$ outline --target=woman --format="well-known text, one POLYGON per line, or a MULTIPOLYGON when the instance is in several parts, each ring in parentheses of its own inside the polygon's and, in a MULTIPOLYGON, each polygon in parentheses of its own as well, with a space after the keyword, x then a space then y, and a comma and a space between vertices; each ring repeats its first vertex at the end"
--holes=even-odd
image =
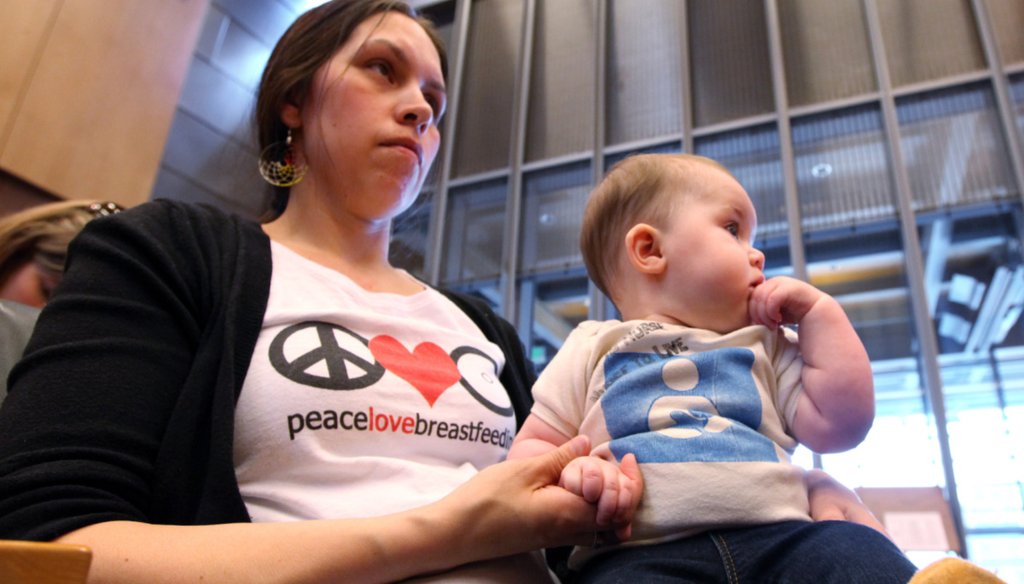
POLYGON ((109 202, 77 201, 62 201, 35 206, 0 219, 0 299, 38 308, 44 306, 62 277, 68 245, 89 220, 101 216, 109 215, 122 210, 119 205, 109 202))
MULTIPOLYGON (((594 507, 556 486, 561 467, 589 450, 585 439, 571 442, 548 456, 502 463, 511 434, 527 413, 533 373, 512 328, 479 302, 436 292, 387 262, 391 220, 412 203, 437 152, 445 95, 444 52, 434 32, 402 4, 375 0, 333 1, 301 16, 278 44, 263 76, 257 114, 263 145, 291 144, 264 162, 266 174, 280 186, 275 219, 260 226, 210 210, 158 201, 87 228, 73 249, 64 283, 42 317, 23 361, 12 372, 12 391, 0 415, 0 536, 84 544, 95 550, 91 578, 97 581, 392 581, 453 570, 498 581, 541 581, 549 577, 531 549, 595 542, 595 532, 628 524, 597 525, 594 507)), ((850 499, 831 487, 819 491, 833 512, 850 499)))

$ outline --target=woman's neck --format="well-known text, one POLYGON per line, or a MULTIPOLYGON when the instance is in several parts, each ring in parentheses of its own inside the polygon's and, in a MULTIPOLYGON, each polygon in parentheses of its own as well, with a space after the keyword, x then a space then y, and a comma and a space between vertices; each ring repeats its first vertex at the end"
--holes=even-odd
POLYGON ((390 222, 371 223, 351 216, 332 213, 328 210, 300 204, 296 201, 291 201, 283 214, 273 221, 262 226, 264 231, 272 240, 317 263, 346 275, 358 285, 369 291, 411 294, 421 291, 424 287, 403 271, 392 267, 388 258, 390 238, 390 222))

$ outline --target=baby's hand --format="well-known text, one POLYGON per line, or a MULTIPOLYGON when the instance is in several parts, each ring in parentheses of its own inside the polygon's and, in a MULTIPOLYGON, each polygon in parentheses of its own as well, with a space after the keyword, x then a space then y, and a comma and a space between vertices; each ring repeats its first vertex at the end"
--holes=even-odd
POLYGON ((643 484, 635 458, 632 454, 627 454, 619 465, 596 456, 585 456, 574 459, 562 470, 559 486, 582 497, 588 502, 597 504, 597 524, 603 526, 614 526, 620 540, 628 539, 630 522, 642 494, 643 484))
POLYGON ((783 324, 798 323, 825 294, 808 283, 789 277, 780 276, 769 279, 755 288, 749 300, 749 313, 753 324, 760 324, 774 329, 783 324))

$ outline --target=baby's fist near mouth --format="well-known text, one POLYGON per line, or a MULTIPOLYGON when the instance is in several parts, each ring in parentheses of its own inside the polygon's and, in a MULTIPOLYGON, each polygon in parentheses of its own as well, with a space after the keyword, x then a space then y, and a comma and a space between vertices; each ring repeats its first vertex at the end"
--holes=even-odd
POLYGON ((765 326, 772 330, 776 330, 781 324, 781 313, 770 315, 766 302, 767 295, 765 286, 767 281, 764 281, 753 288, 748 303, 749 315, 751 320, 751 324, 765 326))
POLYGON ((776 276, 755 287, 751 294, 749 306, 751 319, 754 323, 766 326, 774 330, 784 324, 797 324, 825 294, 807 282, 784 276, 776 276))

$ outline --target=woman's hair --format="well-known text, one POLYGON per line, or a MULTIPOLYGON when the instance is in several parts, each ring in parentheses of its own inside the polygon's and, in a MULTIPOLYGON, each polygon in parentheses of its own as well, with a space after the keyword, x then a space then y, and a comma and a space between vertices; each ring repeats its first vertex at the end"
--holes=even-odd
MULTIPOLYGON (((393 0, 332 0, 301 15, 289 28, 277 43, 264 70, 258 91, 254 120, 260 153, 269 146, 286 140, 288 128, 281 119, 282 108, 287 104, 300 105, 305 101, 317 70, 331 59, 350 38, 355 28, 370 16, 387 12, 398 12, 416 20, 423 28, 433 43, 440 58, 443 77, 447 81, 447 53, 443 41, 430 21, 419 16, 415 10, 404 2, 393 0)), ((282 214, 287 204, 289 191, 287 187, 274 187, 270 209, 263 219, 268 220, 282 214)))
POLYGON ((581 227, 580 246, 588 274, 598 288, 613 301, 612 286, 622 253, 626 233, 637 223, 648 223, 657 227, 670 216, 676 204, 695 187, 687 170, 695 164, 709 165, 732 175, 723 165, 707 157, 685 154, 636 154, 628 157, 614 165, 592 192, 585 209, 581 227))
POLYGON ((61 275, 64 267, 68 245, 88 221, 98 216, 119 212, 122 208, 114 203, 87 201, 63 201, 34 206, 0 219, 0 285, 7 281, 11 274, 28 262, 34 262, 39 270, 57 277, 61 275))

